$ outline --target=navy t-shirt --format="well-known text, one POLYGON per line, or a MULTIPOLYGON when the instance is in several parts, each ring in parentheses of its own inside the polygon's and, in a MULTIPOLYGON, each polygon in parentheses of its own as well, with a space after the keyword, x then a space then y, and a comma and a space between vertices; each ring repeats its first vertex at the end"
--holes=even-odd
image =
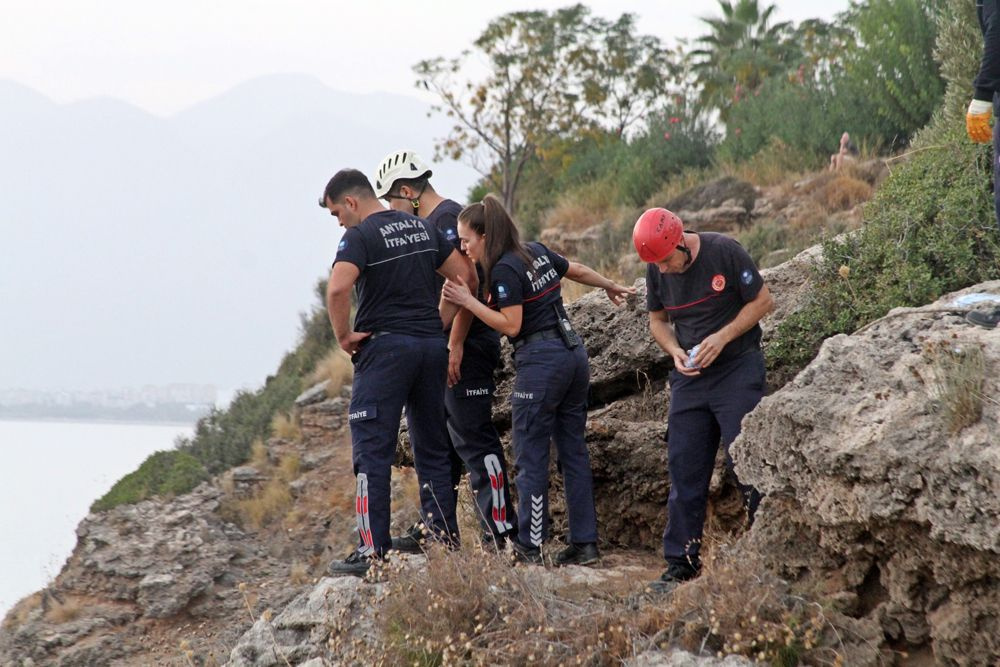
MULTIPOLYGON (((674 274, 664 274, 659 271, 656 264, 647 264, 647 309, 651 312, 665 310, 673 324, 679 344, 687 351, 733 320, 745 304, 756 298, 764 283, 752 259, 738 242, 722 234, 703 232, 699 234, 701 244, 698 255, 685 272, 674 274)), ((760 345, 761 330, 758 324, 727 345, 714 363, 726 362, 760 345)))
MULTIPOLYGON (((462 209, 461 205, 451 199, 445 199, 436 206, 426 219, 430 222, 453 244, 455 248, 461 251, 461 241, 458 235, 457 226, 457 218, 462 209)), ((494 330, 477 318, 473 318, 465 340, 482 339, 486 342, 492 341, 499 345, 499 334, 494 330)), ((478 297, 481 301, 484 297, 484 277, 481 267, 476 263, 476 270, 480 285, 478 297)), ((444 278, 439 276, 439 289, 443 284, 444 278)))
POLYGON ((335 262, 346 261, 358 267, 360 271, 356 284, 358 306, 353 330, 361 332, 389 332, 420 336, 442 336, 442 326, 438 305, 437 270, 454 250, 453 245, 428 222, 412 215, 392 210, 386 210, 369 216, 358 225, 346 230, 338 248, 335 262))
POLYGON ((491 270, 490 306, 497 310, 510 306, 523 305, 522 326, 517 338, 558 326, 557 308, 561 316, 566 317, 561 296, 561 277, 568 271, 569 263, 564 257, 550 250, 540 243, 527 243, 528 252, 534 259, 530 268, 515 252, 506 252, 491 270))

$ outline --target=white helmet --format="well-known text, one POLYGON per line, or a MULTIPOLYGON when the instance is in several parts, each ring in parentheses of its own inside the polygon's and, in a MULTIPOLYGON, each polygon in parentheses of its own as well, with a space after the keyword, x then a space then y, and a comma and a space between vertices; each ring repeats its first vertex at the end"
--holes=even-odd
POLYGON ((380 198, 389 192, 395 182, 401 179, 413 179, 432 176, 432 171, 419 157, 415 152, 407 150, 392 152, 383 159, 376 173, 374 188, 376 196, 380 198))

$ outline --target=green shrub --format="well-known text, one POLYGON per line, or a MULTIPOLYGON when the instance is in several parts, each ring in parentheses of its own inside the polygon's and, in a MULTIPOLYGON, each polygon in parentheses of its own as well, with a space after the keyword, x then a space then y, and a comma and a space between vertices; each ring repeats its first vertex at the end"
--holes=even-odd
MULTIPOLYGON (((216 474, 249 460, 253 441, 270 437, 274 416, 280 412, 288 413, 304 387, 304 380, 336 343, 323 304, 302 316, 300 339, 295 349, 284 356, 276 375, 268 376, 263 387, 256 390, 239 392, 226 410, 214 409, 196 423, 193 438, 180 438, 177 450, 155 454, 138 470, 119 481, 106 496, 94 503, 93 511, 102 511, 123 503, 136 502, 151 495, 168 493, 179 494, 188 492, 209 475, 216 474)), ((326 282, 317 284, 316 292, 322 304, 325 300, 326 282)))
POLYGON ((105 495, 91 505, 91 512, 105 511, 121 504, 135 503, 153 496, 162 495, 172 496, 188 492, 208 477, 208 473, 198 460, 189 454, 178 450, 156 452, 148 457, 137 470, 120 479, 105 495))
POLYGON ((908 159, 897 167, 864 209, 865 226, 846 239, 826 241, 822 261, 816 271, 810 300, 804 308, 781 323, 768 349, 768 364, 773 377, 785 379, 811 361, 825 337, 850 332, 882 316, 894 307, 926 305, 948 292, 1000 277, 1000 243, 991 190, 992 147, 975 145, 966 138, 963 105, 971 93, 970 82, 979 60, 981 44, 971 2, 947 0, 939 15, 940 38, 936 47, 946 84, 945 105, 936 112, 929 126, 916 135, 908 159))
POLYGON ((920 306, 936 300, 942 295, 982 281, 1000 278, 1000 246, 989 188, 989 157, 985 150, 966 141, 964 126, 945 126, 925 136, 942 142, 939 146, 927 146, 894 172, 865 208, 865 226, 846 239, 825 242, 823 259, 816 272, 809 305, 780 324, 768 351, 771 369, 800 369, 814 357, 823 339, 838 333, 849 333, 900 306, 920 306))

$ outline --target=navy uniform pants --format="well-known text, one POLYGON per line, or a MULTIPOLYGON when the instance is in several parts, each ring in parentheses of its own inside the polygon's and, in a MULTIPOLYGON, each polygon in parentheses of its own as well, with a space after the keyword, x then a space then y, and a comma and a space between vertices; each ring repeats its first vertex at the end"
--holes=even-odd
POLYGON ((993 130, 993 149, 994 147, 993 160, 994 194, 995 212, 998 228, 1000 228, 1000 94, 994 94, 993 104, 995 120, 993 130))
POLYGON ((391 466, 394 460, 401 412, 405 407, 415 468, 420 486, 422 520, 432 531, 450 538, 458 535, 442 395, 446 386, 448 351, 444 337, 419 337, 390 333, 380 335, 364 344, 354 358, 355 367, 349 421, 351 430, 354 471, 357 477, 356 509, 361 552, 365 555, 383 553, 391 547, 390 524, 390 488, 391 466))
POLYGON ((500 439, 492 420, 492 401, 495 388, 493 374, 499 362, 499 342, 496 338, 466 339, 460 372, 462 380, 445 392, 445 405, 447 416, 447 425, 454 451, 469 470, 471 486, 475 497, 484 539, 501 539, 512 532, 516 523, 516 515, 511 500, 507 466, 500 439))
POLYGON ((560 339, 533 342, 520 347, 515 354, 516 377, 512 397, 513 446, 517 468, 518 510, 518 541, 525 546, 540 546, 548 537, 549 443, 554 440, 563 473, 571 543, 592 543, 598 541, 590 459, 585 440, 586 409, 589 384, 589 366, 585 347, 581 344, 572 350, 567 349, 560 339))
MULTIPOLYGON (((765 391, 765 370, 763 354, 757 349, 719 365, 714 365, 704 370, 701 376, 688 377, 672 370, 670 377, 671 400, 668 421, 668 466, 671 483, 667 509, 668 517, 663 539, 664 555, 668 561, 697 561, 703 532, 709 487, 720 439, 725 449, 727 465, 732 468, 728 447, 739 433, 742 419, 758 404, 765 391)), ((751 518, 761 498, 756 490, 748 486, 740 486, 751 518)))

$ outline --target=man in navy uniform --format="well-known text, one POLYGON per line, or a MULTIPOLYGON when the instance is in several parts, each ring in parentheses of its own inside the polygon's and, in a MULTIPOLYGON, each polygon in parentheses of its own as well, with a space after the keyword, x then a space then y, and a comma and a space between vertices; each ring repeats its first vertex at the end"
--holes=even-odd
POLYGON ((361 171, 345 169, 332 176, 320 202, 346 228, 328 281, 327 302, 330 320, 340 347, 352 357, 355 370, 349 415, 354 468, 357 479, 356 510, 360 545, 346 560, 330 563, 329 574, 365 575, 373 558, 381 558, 390 547, 390 475, 395 453, 401 411, 405 408, 420 490, 423 523, 444 540, 458 539, 442 396, 446 385, 448 352, 441 321, 452 319, 454 312, 438 312, 437 274, 453 279, 474 280, 474 273, 449 241, 426 221, 405 213, 385 209, 378 200, 367 177, 361 171), (357 288, 357 309, 353 329, 349 322, 351 289, 357 288))
MULTIPOLYGON (((452 479, 456 502, 462 474, 468 469, 486 545, 502 547, 515 530, 516 517, 510 494, 508 470, 499 435, 492 421, 492 401, 495 388, 494 373, 500 361, 500 342, 498 333, 466 311, 457 317, 449 333, 449 385, 444 395, 452 468, 452 479)), ((375 174, 374 187, 376 196, 387 202, 390 208, 423 217, 441 232, 461 252, 461 244, 457 230, 457 217, 462 208, 460 204, 437 193, 430 181, 433 172, 413 150, 400 150, 389 154, 382 160, 375 174)), ((419 553, 426 529, 417 523, 401 536, 393 537, 393 549, 419 553)), ((482 269, 476 269, 477 283, 482 281, 482 269)), ((465 258, 471 270, 475 266, 470 259, 465 258)))
MULTIPOLYGON (((726 451, 727 465, 733 466, 727 449, 738 434, 743 417, 755 407, 765 393, 765 370, 759 320, 773 308, 773 298, 748 253, 734 240, 721 234, 684 232, 681 220, 666 208, 649 209, 636 221, 632 240, 641 259, 647 263, 647 304, 651 334, 662 349, 673 358, 674 368, 669 377, 671 396, 668 420, 668 463, 671 487, 668 502, 668 517, 663 539, 664 556, 669 566, 652 588, 664 590, 700 574, 699 554, 706 510, 708 489, 720 440, 726 451)), ((740 484, 751 522, 761 495, 752 487, 740 484)))
MULTIPOLYGON (((993 143, 993 162, 995 214, 1000 228, 1000 123, 995 123, 991 130, 990 120, 1000 101, 1000 20, 1000 0, 977 0, 976 5, 978 18, 984 42, 984 48, 980 68, 973 83, 974 94, 967 111, 966 121, 968 138, 978 143, 993 143)), ((1000 306, 987 310, 973 310, 966 315, 967 321, 985 328, 996 328, 1000 322, 1000 306)))

